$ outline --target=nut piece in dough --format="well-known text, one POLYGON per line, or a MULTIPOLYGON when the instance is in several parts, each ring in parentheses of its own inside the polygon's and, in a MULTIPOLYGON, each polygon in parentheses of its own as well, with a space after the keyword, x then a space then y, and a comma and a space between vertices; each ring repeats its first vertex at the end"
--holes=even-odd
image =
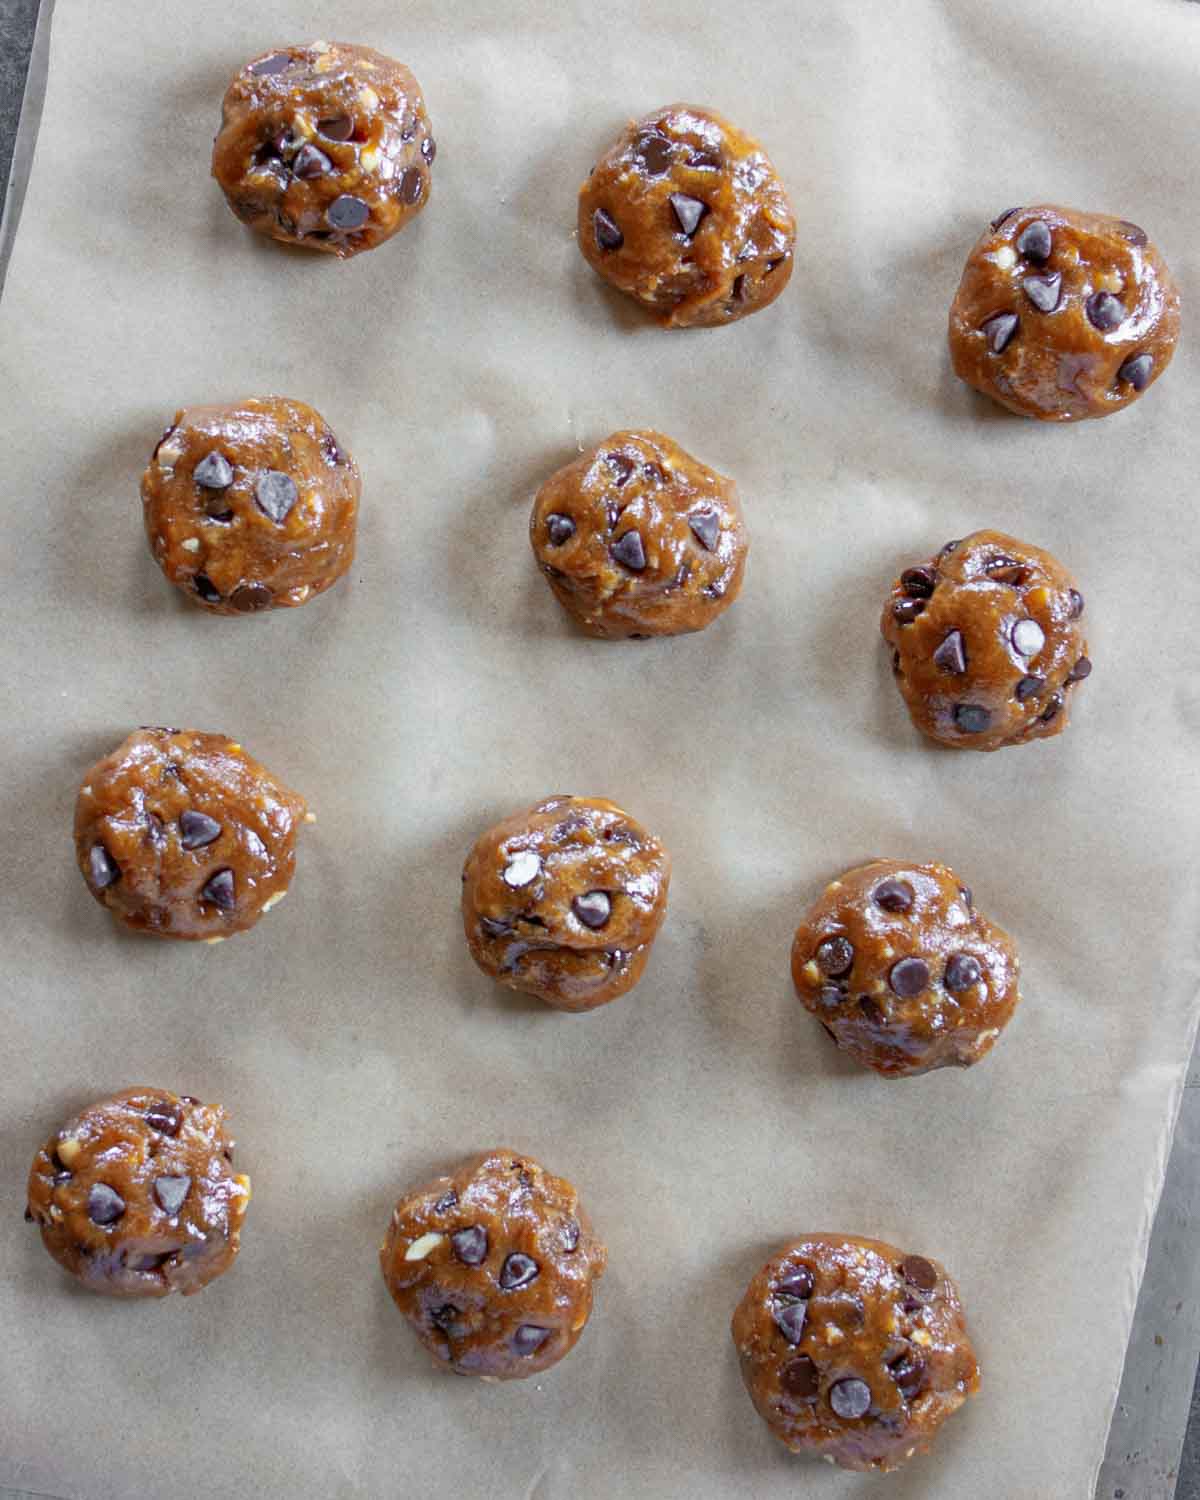
POLYGON ((498 1149, 465 1162, 452 1176, 441 1177, 405 1195, 396 1205, 380 1253, 381 1271, 393 1299, 437 1364, 453 1373, 504 1379, 528 1378, 553 1366, 575 1345, 591 1313, 594 1283, 604 1272, 607 1256, 570 1182, 552 1175, 529 1156, 498 1149))
POLYGON ((1018 414, 1045 421, 1066 422, 1106 416, 1135 401, 1169 365, 1180 330, 1180 297, 1174 279, 1144 230, 1127 220, 1051 205, 1010 209, 993 221, 970 252, 950 313, 949 344, 954 372, 964 381, 1018 414))
POLYGON ((237 217, 261 234, 345 259, 383 243, 419 213, 429 198, 435 147, 419 84, 406 66, 370 48, 342 43, 317 42, 277 49, 248 63, 228 87, 213 151, 212 172, 237 217))
POLYGON ((666 327, 722 326, 766 307, 782 292, 792 272, 795 221, 788 196, 763 148, 714 111, 674 103, 631 123, 595 166, 579 192, 578 242, 585 259, 601 276, 655 314, 666 327))
POLYGON ((585 1012, 628 992, 642 975, 652 943, 666 914, 671 859, 660 842, 612 802, 596 798, 556 796, 510 818, 483 833, 470 852, 463 872, 462 905, 465 934, 472 957, 485 973, 507 987, 533 994, 557 1009, 585 1012))
POLYGON ((346 572, 354 558, 361 482, 357 465, 318 413, 302 402, 266 396, 224 405, 195 406, 178 411, 154 450, 141 482, 144 524, 151 552, 168 579, 192 602, 217 614, 236 615, 301 605, 324 591, 346 572))
POLYGON ((929 1447, 943 1421, 978 1390, 979 1374, 955 1284, 939 1263, 876 1240, 816 1233, 794 1241, 772 1258, 753 1278, 733 1317, 731 1330, 748 1394, 773 1435, 794 1451, 825 1457, 847 1470, 891 1471, 929 1447))
POLYGON ((76 803, 75 840, 77 863, 92 895, 125 927, 175 939, 216 941, 248 929, 286 893, 294 872, 298 825, 310 819, 304 799, 278 781, 238 744, 219 734, 147 727, 138 730, 86 773, 76 803))
POLYGON ((671 635, 701 630, 726 609, 740 593, 748 544, 735 483, 703 465, 663 435, 653 431, 621 431, 551 476, 539 490, 530 519, 530 539, 538 563, 560 603, 589 635, 608 638, 671 635))
POLYGON ((972 893, 947 866, 880 859, 849 871, 828 886, 795 932, 791 957, 792 976, 799 997, 840 1047, 860 1063, 888 1077, 910 1076, 945 1066, 971 1066, 990 1050, 1019 1002, 1019 960, 1010 937, 975 910, 972 893))
POLYGON ((1093 669, 1081 623, 1085 600, 1071 575, 1051 554, 999 532, 981 531, 945 545, 936 555, 905 570, 894 583, 881 618, 882 635, 892 650, 893 672, 915 725, 931 738, 950 747, 988 751, 1058 734, 1067 726, 1072 693, 1093 669))
POLYGON ((251 1194, 249 1178, 232 1170, 234 1143, 226 1131, 224 1109, 166 1091, 137 1087, 91 1105, 53 1134, 36 1156, 29 1176, 26 1218, 39 1226, 45 1247, 56 1261, 91 1291, 120 1296, 161 1297, 173 1292, 194 1294, 230 1267, 238 1251, 241 1225, 251 1194))

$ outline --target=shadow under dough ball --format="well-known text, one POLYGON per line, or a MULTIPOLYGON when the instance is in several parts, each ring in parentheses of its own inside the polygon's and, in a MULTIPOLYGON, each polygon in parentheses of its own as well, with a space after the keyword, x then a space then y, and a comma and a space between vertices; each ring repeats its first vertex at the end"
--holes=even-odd
POLYGON ((892 650, 893 673, 915 725, 933 740, 950 747, 989 751, 1055 735, 1067 728, 1072 692, 1093 670, 1081 623, 1085 602, 1071 575, 1051 554, 999 532, 981 531, 947 545, 932 557, 905 570, 895 582, 881 618, 881 633, 892 650))
POLYGON ((614 804, 599 798, 557 796, 509 818, 482 834, 468 856, 463 873, 462 908, 465 935, 472 958, 487 975, 507 987, 534 995, 557 1009, 578 1012, 601 1006, 630 990, 641 976, 666 912, 671 860, 661 842, 614 804))
POLYGON ((799 998, 841 1048, 857 1062, 887 1077, 911 1076, 946 1066, 970 1067, 990 1050, 1019 1003, 1019 960, 1010 936, 976 911, 971 892, 947 866, 880 859, 851 870, 829 884, 795 932, 791 956, 792 977, 799 998))
POLYGON ((163 937, 214 942, 247 930, 284 898, 294 873, 296 836, 300 823, 314 821, 302 797, 287 788, 238 744, 219 734, 148 727, 139 729, 86 773, 77 798, 74 833, 77 863, 92 895, 125 927, 163 937))
POLYGON ((226 1132, 224 1109, 166 1091, 138 1087, 91 1105, 53 1134, 35 1157, 29 1178, 26 1220, 38 1224, 45 1247, 60 1265, 92 1292, 134 1297, 162 1297, 174 1292, 194 1294, 229 1268, 238 1252, 242 1221, 252 1193, 249 1177, 232 1171, 234 1142, 226 1132))
POLYGON ((950 311, 949 342, 953 370, 964 381, 1018 414, 1046 421, 1064 422, 1107 416, 1136 400, 1165 370, 1173 354, 1180 327, 1180 296, 1173 277, 1143 229, 1126 220, 1050 205, 1010 209, 995 220, 972 248, 950 311))
POLYGON ((586 260, 604 279, 654 313, 666 327, 722 326, 766 307, 782 292, 792 272, 795 221, 787 193, 761 146, 715 112, 684 104, 672 104, 631 123, 597 163, 579 191, 578 244, 586 260))
POLYGON ((348 570, 354 558, 361 482, 357 466, 317 411, 301 402, 275 396, 180 409, 156 446, 141 481, 144 526, 152 554, 165 574, 192 602, 217 614, 247 614, 273 608, 300 606, 326 590, 348 570))
POLYGON ((531 1158, 508 1150, 494 1150, 465 1162, 452 1176, 441 1177, 403 1196, 395 1207, 380 1253, 381 1273, 396 1304, 436 1363, 452 1373, 502 1379, 523 1379, 549 1369, 573 1348, 591 1315, 594 1283, 604 1272, 607 1257, 570 1182, 552 1175, 531 1158))
POLYGON ((941 1264, 872 1239, 816 1233, 790 1243, 757 1272, 733 1316, 731 1332, 750 1399, 774 1436, 794 1451, 821 1456, 848 1470, 892 1471, 930 1446, 943 1421, 979 1389, 979 1371, 955 1285, 941 1264))
POLYGON ((236 216, 257 232, 287 243, 347 258, 383 243, 420 212, 428 199, 436 149, 419 84, 406 66, 368 47, 321 41, 274 50, 247 64, 230 84, 223 102, 221 125, 213 145, 212 172, 236 216))
POLYGON ((530 540, 539 565, 560 603, 589 635, 608 638, 672 635, 702 630, 730 606, 741 590, 748 543, 735 483, 703 465, 662 434, 652 431, 622 431, 615 434, 549 478, 536 496, 530 522, 530 540))

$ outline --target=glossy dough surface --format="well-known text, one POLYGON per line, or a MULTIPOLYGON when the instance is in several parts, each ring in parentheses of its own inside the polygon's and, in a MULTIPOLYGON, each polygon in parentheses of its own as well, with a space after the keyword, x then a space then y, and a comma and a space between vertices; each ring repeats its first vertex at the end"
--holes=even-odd
POLYGON ((792 1450, 822 1456, 847 1469, 888 1471, 928 1448, 942 1422, 978 1390, 979 1374, 956 1288, 941 1264, 875 1240, 816 1233, 792 1242, 755 1275, 733 1316, 732 1333, 748 1394, 772 1433, 792 1450))
POLYGON ((893 674, 917 728, 946 746, 988 751, 1058 734, 1067 727, 1073 692, 1093 670, 1081 622, 1086 602, 1069 571, 1048 552, 996 531, 981 531, 949 544, 934 556, 905 570, 893 585, 881 618, 881 631, 892 652, 893 674))
POLYGON ((530 540, 539 565, 560 603, 589 635, 608 638, 681 634, 703 629, 735 600, 741 589, 748 544, 735 483, 698 462, 667 437, 655 431, 621 431, 551 476, 537 494, 530 521, 530 540))
POLYGON ((528 1378, 556 1364, 576 1343, 591 1313, 594 1282, 605 1270, 606 1249, 594 1233, 571 1182, 552 1175, 530 1157, 498 1149, 465 1162, 452 1176, 441 1177, 407 1194, 396 1204, 380 1254, 382 1273, 393 1299, 437 1364, 455 1373, 505 1379, 528 1378))
POLYGON ((161 1297, 173 1292, 194 1293, 228 1269, 238 1252, 241 1225, 251 1194, 249 1178, 232 1170, 234 1143, 226 1131, 224 1109, 163 1090, 135 1088, 89 1106, 52 1135, 35 1158, 29 1177, 27 1219, 39 1226, 46 1250, 90 1291, 124 1296, 161 1297))
POLYGON ((1180 330, 1180 293, 1161 256, 1140 227, 1123 219, 1050 205, 1008 210, 985 231, 970 253, 950 312, 949 343, 954 372, 969 384, 1019 414, 1046 421, 1063 422, 1105 416, 1134 401, 1169 365, 1180 330))
POLYGON ((435 147, 419 84, 406 66, 368 47, 321 41, 273 50, 248 63, 230 84, 223 102, 221 125, 213 145, 212 172, 237 217, 257 231, 278 240, 346 258, 381 244, 421 211, 429 197, 435 147))
POLYGON ((248 929, 286 894, 294 872, 297 827, 307 817, 305 800, 278 781, 238 744, 219 734, 150 727, 139 729, 86 773, 78 796, 74 821, 77 864, 93 895, 123 926, 165 937, 212 941, 248 929))
POLYGON ((214 612, 234 615, 301 605, 325 590, 347 571, 355 555, 357 516, 361 485, 358 468, 319 414, 302 402, 266 396, 224 405, 195 406, 178 411, 157 445, 141 481, 144 524, 151 552, 167 577, 195 603, 214 612))
POLYGON ((585 258, 600 275, 658 316, 664 326, 721 326, 764 308, 782 292, 792 272, 795 223, 788 196, 763 148, 714 111, 674 103, 631 123, 595 166, 579 192, 578 243, 585 258))
POLYGON ((891 1078, 922 1073, 942 1066, 971 1066, 990 1050, 1019 1002, 1019 961, 1011 938, 977 912, 971 892, 947 866, 879 859, 845 873, 827 887, 795 932, 791 960, 793 980, 800 999, 842 1049, 863 1065, 891 1078))
POLYGON ((670 856, 658 840, 612 802, 596 798, 558 796, 512 816, 483 834, 470 852, 463 872, 462 907, 465 935, 473 959, 486 974, 510 988, 527 992, 562 1010, 584 1012, 626 993, 640 978, 666 910, 670 873, 670 856))

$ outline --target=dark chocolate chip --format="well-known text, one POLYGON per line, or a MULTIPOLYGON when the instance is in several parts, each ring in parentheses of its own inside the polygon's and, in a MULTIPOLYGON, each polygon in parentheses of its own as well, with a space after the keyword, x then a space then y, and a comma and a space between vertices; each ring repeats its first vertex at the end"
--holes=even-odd
POLYGON ((878 906, 887 911, 896 913, 909 911, 915 902, 915 892, 908 882, 890 877, 881 882, 873 891, 873 899, 878 906))
POLYGON ((451 1335, 459 1317, 459 1309, 453 1304, 447 1303, 441 1305, 432 1311, 430 1315, 432 1323, 445 1334, 451 1335))
POLYGON ((480 917, 480 926, 486 935, 495 938, 511 935, 513 929, 511 922, 498 920, 487 917, 480 917))
POLYGON ((298 499, 297 486, 289 475, 275 470, 266 470, 259 475, 254 486, 255 500, 261 510, 272 520, 278 524, 283 522, 298 499))
POLYGON ((1040 716, 1040 721, 1044 723, 1050 723, 1057 717, 1064 707, 1064 701, 1062 693, 1055 693, 1040 716))
POLYGON ((1062 275, 1058 272, 1047 275, 1032 275, 1024 277, 1021 283, 1022 289, 1030 301, 1040 312, 1048 314, 1058 307, 1061 295, 1062 275))
POLYGON ((520 1357, 528 1357, 536 1353, 546 1341, 551 1333, 549 1329, 530 1324, 522 1324, 517 1329, 513 1337, 513 1350, 520 1357))
POLYGON ((221 601, 221 595, 211 580, 205 573, 197 573, 193 580, 194 589, 201 599, 209 603, 216 603, 221 601))
POLYGON ((560 546, 564 544, 575 534, 576 528, 574 521, 568 516, 560 513, 550 513, 546 519, 547 528, 550 544, 556 546, 560 546))
POLYGON ((434 1203, 434 1213, 446 1213, 459 1204, 458 1194, 454 1188, 450 1188, 434 1203))
POLYGON ((154 1194, 160 1206, 166 1214, 173 1216, 178 1213, 188 1193, 191 1183, 190 1177, 183 1175, 164 1175, 156 1178, 154 1182, 154 1194))
POLYGON ((960 992, 968 989, 978 983, 982 976, 982 966, 976 958, 968 954, 956 953, 950 957, 946 965, 944 977, 945 988, 953 992, 960 992))
POLYGON ((812 1359, 805 1355, 800 1355, 787 1363, 782 1369, 780 1375, 780 1384, 789 1395, 802 1400, 810 1400, 815 1398, 819 1391, 819 1374, 816 1366, 812 1359))
POLYGON ((479 1266, 485 1261, 488 1251, 488 1233, 482 1225, 472 1225, 456 1232, 450 1237, 454 1254, 462 1263, 472 1266, 479 1266))
POLYGON ((1129 221, 1120 221, 1119 228, 1122 235, 1127 241, 1139 247, 1144 246, 1148 243, 1148 237, 1145 231, 1137 225, 1129 221))
POLYGON ((624 245, 624 236, 615 219, 603 209, 597 209, 593 216, 593 233, 598 248, 603 251, 617 251, 624 245))
POLYGON ((908 569, 901 576, 900 582, 904 593, 909 599, 927 599, 933 594, 937 579, 933 569, 921 566, 908 569))
POLYGON ((88 859, 90 879, 94 889, 103 890, 115 883, 120 877, 120 868, 102 843, 97 843, 90 848, 88 859))
POLYGON ((922 1291, 932 1291, 937 1285, 937 1272, 932 1263, 922 1256, 911 1255, 904 1258, 900 1266, 900 1272, 906 1282, 922 1291))
POLYGON ((924 612, 927 600, 903 598, 895 601, 892 607, 893 617, 901 624, 910 624, 924 612))
POLYGON ((1141 353, 1126 360, 1118 369, 1118 378, 1130 384, 1135 391, 1143 391, 1149 383, 1153 365, 1153 356, 1149 353, 1141 353))
POLYGON ((675 193, 670 195, 669 201, 676 220, 682 233, 689 238, 694 235, 701 221, 710 211, 708 206, 700 200, 689 195, 675 193))
POLYGON ((652 462, 643 465, 643 474, 645 478, 656 485, 660 485, 667 482, 668 476, 659 464, 652 462))
POLYGON ((710 552, 716 550, 720 534, 720 517, 714 509, 705 509, 689 515, 688 520, 689 527, 699 543, 710 552))
POLYGON ((824 940, 817 948, 815 957, 818 968, 826 975, 832 977, 839 977, 847 974, 853 966, 855 951, 851 942, 841 935, 824 940))
POLYGON ((734 302, 743 303, 748 299, 749 287, 747 276, 743 273, 738 275, 733 282, 731 295, 734 302))
POLYGON ((201 899, 208 902, 222 910, 232 910, 236 903, 234 872, 230 868, 221 868, 210 877, 201 890, 201 899))
POLYGON ((611 555, 616 561, 632 571, 639 572, 646 567, 646 558, 642 538, 636 530, 631 530, 622 534, 612 545, 610 549, 611 555))
POLYGON ((872 1399, 870 1389, 866 1382, 857 1378, 846 1378, 834 1383, 829 1392, 829 1403, 835 1414, 844 1420, 856 1420, 866 1415, 870 1408, 872 1399))
POLYGON ((564 1221, 562 1233, 562 1248, 565 1253, 573 1253, 578 1247, 581 1231, 579 1221, 573 1218, 564 1221))
POLYGON ((1014 313, 1001 313, 987 320, 980 328, 986 337, 990 353, 1001 354, 1016 334, 1019 324, 1019 317, 1014 313))
POLYGON ((160 1133, 173 1138, 178 1135, 182 1117, 177 1107, 166 1102, 161 1102, 153 1105, 147 1110, 144 1118, 150 1127, 160 1133))
POLYGON ((293 65, 294 60, 289 54, 281 52, 271 55, 251 65, 249 69, 250 73, 257 76, 272 76, 283 72, 293 65))
POLYGON ((229 602, 234 609, 240 612, 254 612, 270 607, 274 597, 270 588, 260 583, 241 584, 231 594, 229 602))
POLYGON ((1088 319, 1101 333, 1113 330, 1123 321, 1125 314, 1123 305, 1115 295, 1105 290, 1093 294, 1086 299, 1085 307, 1088 319))
POLYGON ((1069 592, 1070 609, 1069 607, 1069 617, 1073 619, 1079 618, 1083 615, 1085 607, 1085 602, 1081 592, 1072 588, 1069 592))
POLYGON ((421 154, 427 165, 431 165, 435 159, 437 150, 435 139, 431 135, 422 141, 420 149, 421 154))
POLYGON ((815 1283, 813 1274, 807 1266, 795 1266, 787 1269, 775 1286, 775 1293, 780 1296, 806 1300, 812 1295, 815 1283))
POLYGON ((28 1224, 35 1222, 33 1214, 30 1207, 27 1204, 24 1211, 24 1222, 28 1224))
POLYGON ((954 707, 953 718, 955 726, 964 733, 974 734, 986 731, 990 725, 992 717, 991 711, 982 705, 967 703, 960 703, 954 707))
POLYGON ((639 160, 646 175, 654 177, 663 175, 670 167, 673 154, 673 143, 661 135, 650 134, 640 138, 634 147, 635 155, 639 160))
POLYGON ((1014 692, 1017 701, 1023 703, 1035 696, 1046 686, 1046 680, 1043 676, 1032 674, 1023 677, 1017 682, 1014 692))
POLYGON ((322 176, 331 170, 332 164, 328 156, 310 143, 305 143, 295 156, 292 166, 294 174, 301 179, 310 180, 322 176))
POLYGON ((615 483, 618 488, 622 488, 634 473, 635 465, 634 461, 625 454, 617 452, 606 455, 606 462, 614 469, 615 483))
POLYGON ((959 887, 959 895, 968 908, 973 907, 973 894, 971 888, 965 885, 959 887))
POLYGON ((947 557, 957 549, 961 544, 961 539, 955 539, 946 543, 940 550, 939 557, 947 557))
POLYGON ((181 814, 179 819, 180 839, 182 847, 189 851, 204 847, 214 842, 222 831, 221 824, 207 814, 188 809, 181 814))
POLYGON ((833 1008, 844 1002, 847 997, 847 987, 845 981, 830 980, 823 985, 820 992, 820 999, 823 1005, 829 1008, 833 1008))
POLYGON ((55 1186, 60 1186, 73 1179, 73 1174, 64 1168, 64 1169, 53 1174, 52 1181, 55 1186))
POLYGON ((193 470, 193 480, 199 485, 205 488, 219 491, 227 488, 232 484, 234 476, 232 467, 226 458, 216 450, 212 450, 199 461, 193 470))
POLYGON ((1033 220, 1023 229, 1016 242, 1016 248, 1023 255, 1033 260, 1044 261, 1049 257, 1052 247, 1052 238, 1049 226, 1043 220, 1033 220))
POLYGON ((932 660, 939 670, 951 674, 961 674, 966 671, 967 660, 963 638, 960 630, 952 630, 943 640, 933 653, 932 660))
POLYGON ((777 1327, 789 1344, 796 1345, 801 1341, 807 1313, 807 1307, 804 1301, 782 1303, 774 1307, 772 1315, 777 1327))
POLYGON ((990 226, 993 231, 997 230, 1010 218, 1019 211, 1019 207, 1011 207, 1002 212, 1001 214, 991 221, 990 226))
POLYGON ((1071 670, 1066 679, 1066 683, 1072 684, 1087 678, 1092 673, 1092 662, 1085 656, 1081 656, 1071 670))
POLYGON ((424 176, 417 167, 409 167, 401 176, 398 189, 401 200, 406 204, 414 205, 420 201, 424 190, 424 176))
POLYGON ((610 896, 604 890, 593 890, 574 897, 572 909, 581 923, 590 929, 595 930, 604 927, 610 918, 612 905, 610 896))
POLYGON ((126 1203, 119 1193, 105 1183, 96 1183, 90 1188, 87 1201, 87 1213, 92 1222, 100 1226, 110 1225, 118 1221, 126 1212, 126 1203))
POLYGON ((320 120, 317 127, 319 133, 327 139, 340 142, 348 141, 354 133, 354 122, 352 117, 348 115, 341 115, 320 120))
POLYGON ((877 1027, 883 1024, 885 1019, 882 1009, 870 996, 863 995, 858 998, 858 1007, 864 1018, 873 1026, 877 1027))
POLYGON ((723 164, 720 153, 714 149, 693 152, 689 157, 686 164, 690 168, 700 170, 720 170, 723 164))
POLYGON ((901 959, 893 965, 889 973, 889 984, 895 994, 902 999, 914 998, 924 992, 928 987, 930 978, 929 969, 925 961, 916 957, 910 956, 901 959))
POLYGON ((539 1271, 538 1263, 523 1252, 513 1252, 505 1260, 500 1271, 499 1284, 503 1290, 517 1290, 529 1285, 537 1278, 539 1271))
POLYGON ((370 211, 366 202, 356 196, 348 194, 341 194, 332 201, 326 212, 326 220, 331 227, 338 230, 351 231, 361 228, 368 220, 370 211))
POLYGON ((912 1400, 919 1392, 923 1383, 924 1371, 924 1363, 914 1351, 909 1350, 889 1362, 887 1367, 899 1390, 906 1400, 912 1400))

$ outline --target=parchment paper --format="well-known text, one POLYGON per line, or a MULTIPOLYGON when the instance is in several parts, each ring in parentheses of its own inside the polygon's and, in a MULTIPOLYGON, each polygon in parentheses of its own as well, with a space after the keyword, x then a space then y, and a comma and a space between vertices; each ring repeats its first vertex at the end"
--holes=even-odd
POLYGON ((1080 11, 1024 0, 698 6, 685 0, 308 4, 58 0, 46 112, 2 311, 5 652, 3 1075, 0 1121, 0 1481, 63 1497, 523 1497, 875 1495, 883 1482, 797 1461, 769 1437, 744 1396, 727 1328, 747 1279, 776 1244, 810 1228, 864 1232, 943 1259, 959 1278, 984 1371, 983 1394, 945 1428, 936 1453, 885 1484, 891 1500, 1059 1500, 1091 1494, 1196 1017, 1200 710, 1194 494, 1200 452, 1194 343, 1143 403, 1111 420, 1058 430, 1008 417, 954 382, 944 354, 944 319, 965 253, 983 222, 1013 202, 1053 199, 1144 223, 1193 300, 1198 294, 1195 85, 1200 8, 1177 0, 1096 0, 1080 11), (69 842, 79 775, 137 723, 226 730, 307 795, 318 814, 289 900, 252 934, 215 949, 122 938, 79 881, 69 842), (374 1257, 398 1190, 495 1142, 526 1149, 576 1181, 612 1252, 593 1322, 573 1356, 538 1380, 501 1387, 437 1376, 387 1299, 374 1257), (145 552, 136 483, 151 447, 177 405, 275 390, 312 401, 356 454, 366 478, 358 565, 327 599, 261 619, 209 619, 176 597, 145 552), (432 205, 398 240, 347 265, 280 249, 237 225, 208 177, 209 146, 227 78, 258 49, 321 35, 367 42, 409 62, 424 85, 439 144, 432 205), (793 925, 826 879, 874 853, 947 860, 1021 944, 1026 1002, 993 1055, 975 1070, 886 1084, 843 1060, 792 997, 786 960, 793 925), (675 98, 713 104, 763 140, 791 189, 801 228, 793 283, 773 309, 727 331, 667 335, 597 281, 572 243, 576 185, 625 118, 675 98), (135 1081, 224 1101, 256 1190, 238 1266, 198 1297, 142 1307, 77 1294, 20 1221, 31 1154, 69 1110, 135 1081), (1009 530, 1060 554, 1082 580, 1095 668, 1065 737, 988 757, 936 751, 910 729, 877 638, 877 609, 896 568, 982 524, 1009 530), (514 808, 563 789, 611 796, 660 833, 676 857, 670 914, 641 987, 596 1015, 566 1018, 496 990, 469 963, 456 915, 461 858, 477 831, 514 808), (744 598, 702 637, 607 645, 574 634, 536 572, 525 535, 532 490, 582 446, 623 425, 656 425, 741 484, 753 544, 744 598))

